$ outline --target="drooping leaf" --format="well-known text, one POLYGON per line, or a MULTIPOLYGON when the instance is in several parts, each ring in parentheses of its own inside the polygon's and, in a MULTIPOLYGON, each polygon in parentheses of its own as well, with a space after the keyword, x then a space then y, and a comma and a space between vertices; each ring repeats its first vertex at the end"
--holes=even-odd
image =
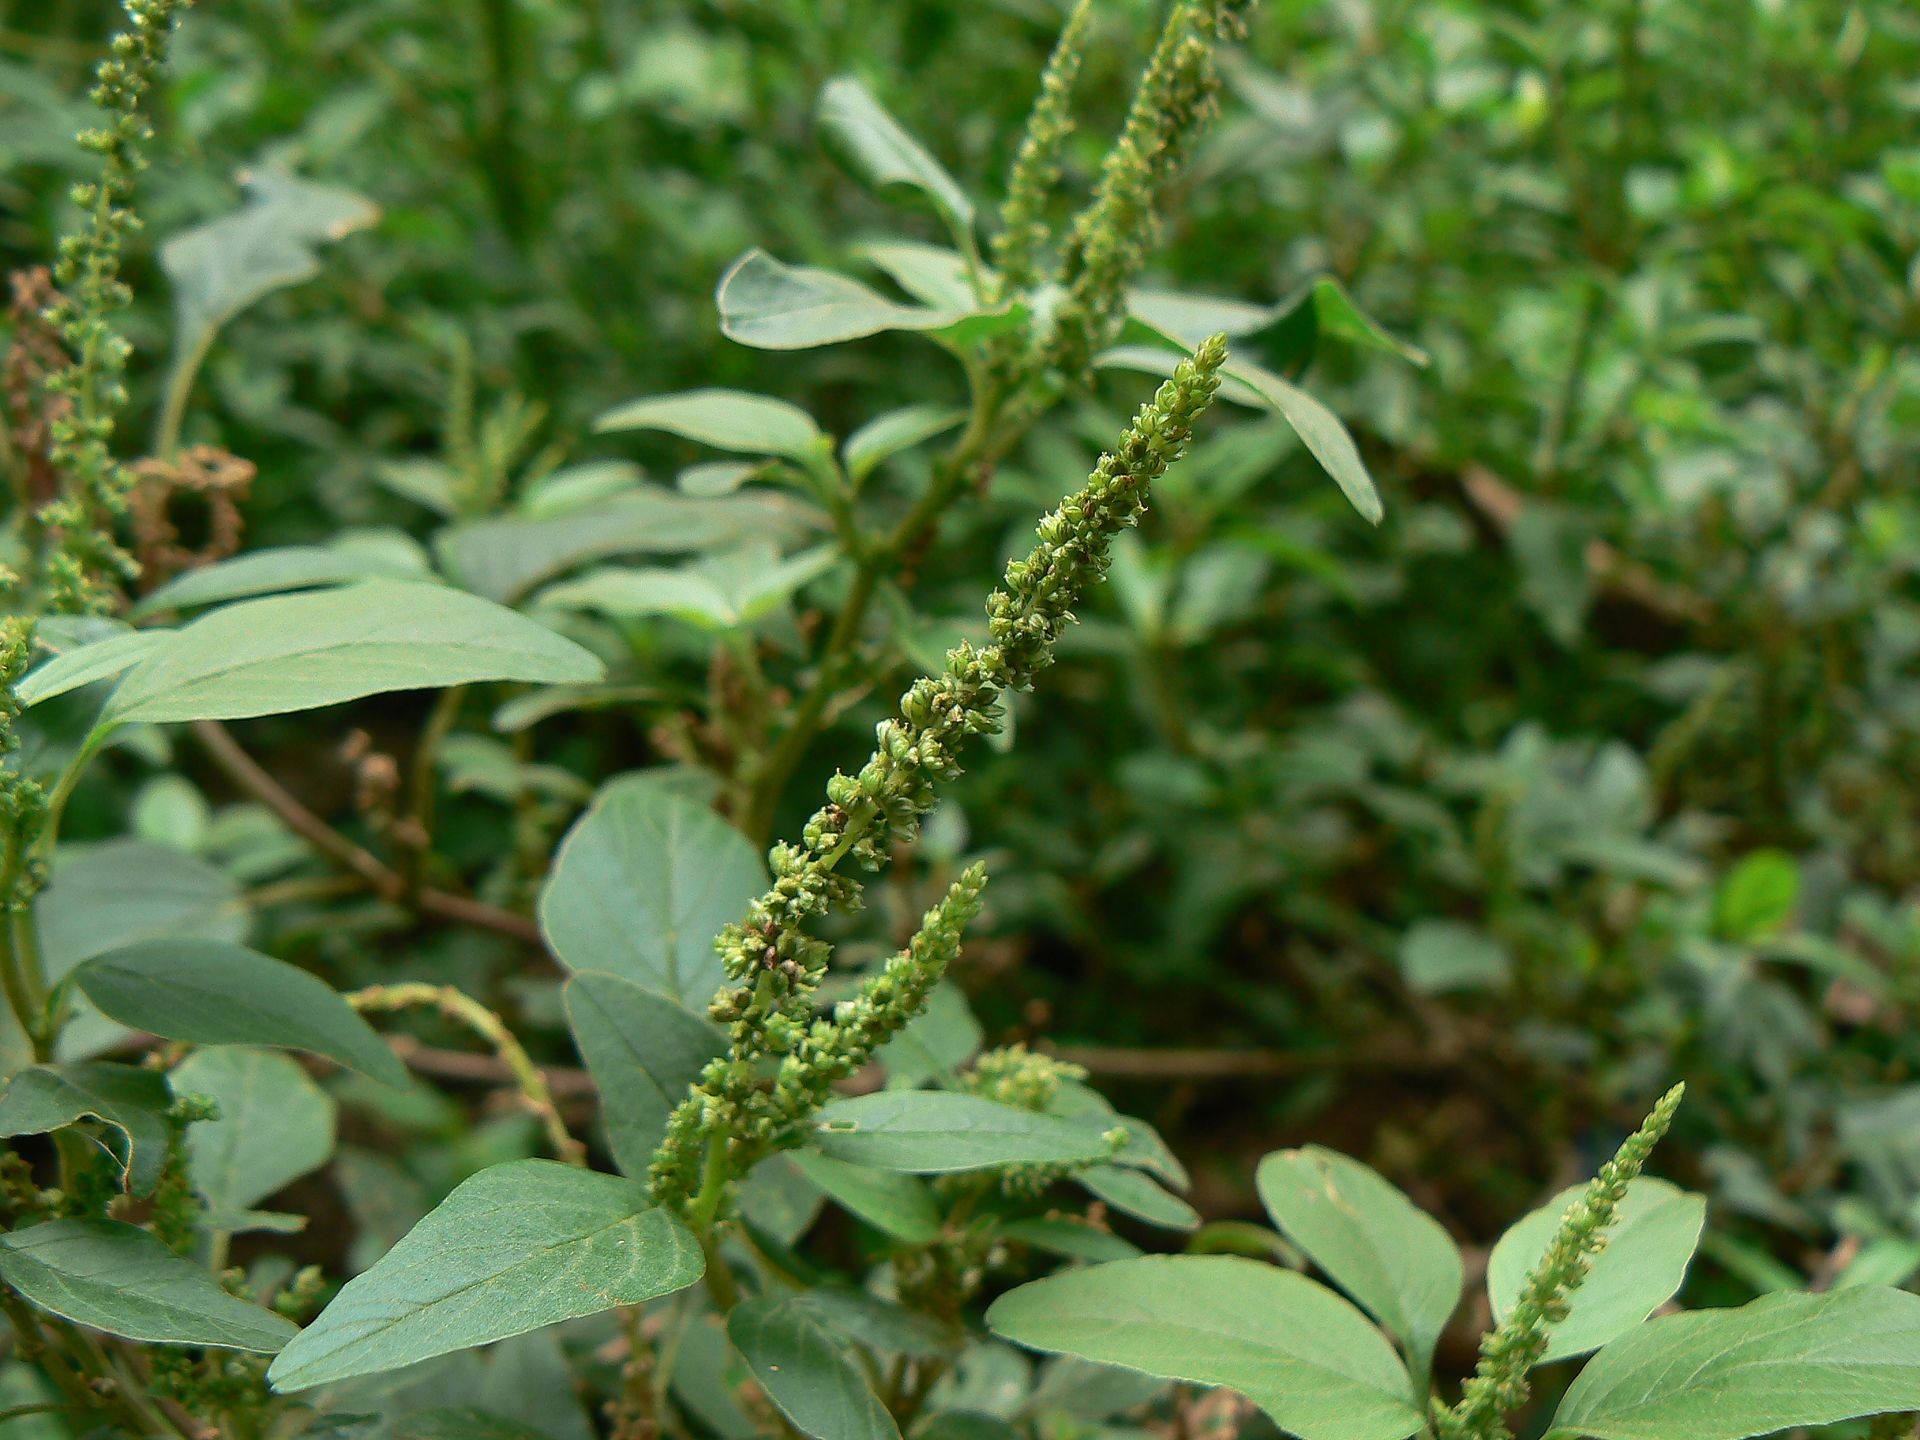
POLYGON ((786 402, 744 392, 720 389, 705 389, 678 394, 650 397, 619 406, 600 417, 594 428, 601 433, 639 429, 662 430, 736 453, 781 456, 805 463, 823 450, 826 440, 809 414, 786 402))
POLYGON ((176 365, 193 365, 221 326, 266 295, 317 276, 321 265, 315 247, 375 224, 381 212, 371 202, 347 190, 310 182, 283 172, 267 170, 242 177, 247 199, 238 211, 176 235, 161 247, 160 262, 174 289, 176 365))
POLYGON ((649 485, 603 502, 549 517, 507 517, 474 521, 444 530, 435 541, 436 552, 447 571, 468 589, 502 603, 516 601, 542 581, 583 563, 622 554, 674 555, 733 548, 755 538, 787 547, 824 526, 824 516, 793 497, 759 492, 703 498, 649 485))
POLYGON ((328 985, 303 970, 237 944, 215 939, 150 939, 100 955, 80 966, 74 981, 103 1013, 129 1028, 204 1045, 266 1045, 311 1051, 390 1085, 406 1086, 408 1072, 368 1023, 328 985))
POLYGON ((817 117, 822 130, 855 172, 877 186, 905 185, 927 194, 962 246, 971 247, 974 210, 971 201, 946 169, 888 113, 858 80, 844 76, 831 81, 821 92, 817 117))
POLYGON ((562 841, 539 902, 540 925, 553 952, 569 969, 605 971, 623 977, 684 1004, 704 1006, 725 976, 713 942, 721 927, 744 914, 748 902, 766 886, 766 872, 751 843, 707 806, 642 776, 610 784, 562 841))
POLYGON ((348 1283, 325 1311, 277 1357, 268 1378, 279 1391, 299 1390, 360 1374, 374 1373, 527 1332, 538 1327, 673 1293, 698 1281, 705 1267, 698 1241, 671 1212, 652 1207, 644 1188, 631 1181, 548 1161, 526 1160, 495 1165, 464 1182, 374 1266, 348 1283))
POLYGON ((1198 1229, 1200 1216, 1187 1202, 1163 1189, 1152 1179, 1139 1171, 1114 1165, 1093 1166, 1076 1175, 1074 1179, 1096 1197, 1112 1207, 1152 1225, 1167 1229, 1186 1231, 1198 1229))
POLYGON ((911 1173, 944 1173, 1011 1164, 1067 1164, 1102 1160, 1109 1150, 1099 1131, 1055 1116, 1032 1112, 975 1095, 936 1091, 890 1090, 829 1102, 815 1116, 813 1141, 828 1156, 856 1164, 911 1173))
POLYGON ((968 310, 902 305, 844 275, 823 269, 786 265, 757 248, 743 255, 723 276, 716 294, 722 332, 739 343, 770 350, 802 349, 837 343, 891 330, 926 331, 943 329, 967 318, 968 310))
POLYGON ((769 1399, 799 1431, 818 1440, 898 1440, 899 1429, 848 1352, 845 1342, 825 1327, 808 1309, 805 1299, 761 1297, 737 1306, 728 1317, 728 1334, 769 1399))
POLYGON ((724 1039, 713 1024, 683 1005, 620 975, 584 970, 570 977, 563 989, 564 1004, 575 1041, 599 1091, 602 1117, 615 1161, 627 1175, 644 1179, 654 1151, 664 1136, 668 1116, 683 1099, 707 1062, 725 1049, 724 1039))
POLYGON ((1735 1440, 1874 1414, 1920 1410, 1920 1296, 1888 1288, 1863 1287, 1815 1295, 1785 1292, 1765 1296, 1740 1308, 1672 1314, 1637 1327, 1608 1345, 1586 1365, 1559 1405, 1548 1440, 1735 1440))
POLYGON ((1326 1275, 1403 1343, 1415 1376, 1425 1376, 1437 1341, 1460 1298, 1464 1277, 1460 1253, 1441 1226, 1371 1168, 1331 1150, 1310 1146, 1267 1155, 1258 1166, 1256 1182, 1263 1204, 1277 1227, 1304 1252, 1326 1275))
POLYGON ((35 1306, 77 1323, 145 1343, 194 1345, 261 1353, 274 1353, 293 1335, 296 1327, 278 1315, 227 1293, 203 1267, 176 1255, 151 1233, 118 1221, 62 1219, 0 1235, 0 1278, 35 1306))
POLYGON ((843 1208, 887 1234, 908 1244, 927 1245, 938 1237, 941 1225, 939 1212, 925 1183, 907 1174, 855 1164, 809 1150, 791 1151, 791 1159, 803 1175, 843 1208))
MULTIPOLYGON (((1591 1352, 1639 1324, 1678 1290, 1700 1237, 1706 1214, 1706 1199, 1649 1176, 1632 1180, 1618 1218, 1607 1232, 1606 1247, 1591 1259, 1591 1271, 1570 1297, 1568 1317, 1552 1326, 1542 1363, 1591 1352)), ((1488 1289, 1496 1322, 1503 1319, 1517 1301, 1527 1273, 1543 1256, 1567 1208, 1585 1189, 1575 1185, 1519 1221, 1502 1236, 1488 1259, 1488 1289)))
POLYGON ((427 580, 434 578, 419 566, 378 549, 337 546, 292 546, 262 549, 179 574, 141 599, 131 612, 135 617, 265 595, 347 584, 366 579, 427 580))
POLYGON ((1405 1440, 1425 1423, 1407 1373, 1385 1338, 1348 1302, 1313 1281, 1276 1267, 1232 1256, 1155 1256, 1067 1271, 1013 1290, 992 1304, 986 1320, 993 1333, 1033 1348, 1061 1352, 1173 1379, 1233 1388, 1261 1407, 1281 1428, 1303 1440, 1405 1440))
POLYGON ((160 1177, 170 1130, 165 1114, 173 1099, 161 1072, 113 1062, 85 1061, 67 1064, 31 1066, 16 1073, 0 1093, 0 1136, 47 1133, 85 1118, 98 1119, 119 1133, 107 1142, 127 1189, 138 1196, 149 1193, 160 1177))
MULTIPOLYGON (((1306 391, 1266 369, 1236 358, 1222 368, 1221 398, 1278 413, 1363 518, 1377 525, 1384 516, 1384 507, 1352 437, 1338 417, 1306 391)), ((1098 365, 1169 376, 1184 355, 1149 344, 1120 346, 1097 357, 1098 365)))
POLYGON ((217 1216, 244 1212, 294 1180, 324 1165, 333 1153, 336 1104, 291 1058, 271 1051, 223 1046, 197 1051, 170 1073, 170 1082, 175 1095, 199 1094, 211 1098, 219 1106, 217 1118, 192 1125, 186 1133, 193 1185, 217 1216))
POLYGON ((31 670, 15 689, 22 706, 32 706, 92 683, 117 676, 165 646, 176 633, 168 628, 122 632, 54 656, 31 670))
POLYGON ((448 686, 488 680, 578 684, 600 678, 604 668, 588 651, 519 614, 447 586, 374 580, 334 590, 247 600, 215 610, 179 631, 173 643, 126 674, 107 703, 102 722, 126 723, 240 718, 316 708, 388 691, 448 686))

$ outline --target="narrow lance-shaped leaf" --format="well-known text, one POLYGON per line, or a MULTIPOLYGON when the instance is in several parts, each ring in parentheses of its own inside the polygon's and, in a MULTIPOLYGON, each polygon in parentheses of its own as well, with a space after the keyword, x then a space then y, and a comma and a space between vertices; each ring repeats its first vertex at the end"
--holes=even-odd
POLYGON ((787 402, 742 392, 719 389, 708 389, 651 397, 621 405, 601 416, 594 427, 601 432, 642 429, 667 431, 723 450, 754 455, 776 455, 804 462, 821 453, 825 438, 808 414, 787 402))
POLYGON ((465 1181, 374 1266, 348 1283, 327 1309, 278 1356, 267 1378, 280 1391, 299 1390, 361 1374, 375 1373, 526 1332, 541 1326, 671 1294, 696 1282, 705 1270, 699 1242, 671 1212, 651 1206, 644 1189, 633 1182, 548 1161, 530 1160, 498 1164, 465 1181))

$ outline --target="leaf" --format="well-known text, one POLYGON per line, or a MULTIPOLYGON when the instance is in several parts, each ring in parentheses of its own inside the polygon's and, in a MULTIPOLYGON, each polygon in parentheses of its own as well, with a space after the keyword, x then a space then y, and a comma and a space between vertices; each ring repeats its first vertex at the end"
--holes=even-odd
POLYGON ((239 1047, 217 1047, 196 1052, 170 1073, 174 1095, 206 1095, 218 1105, 218 1118, 192 1125, 186 1135, 193 1186, 217 1215, 244 1212, 301 1176, 322 1167, 332 1155, 335 1136, 335 1103, 291 1058, 273 1052, 239 1047))
POLYGON ((1460 1299, 1464 1279, 1461 1255, 1442 1227, 1370 1167, 1331 1150, 1312 1146, 1268 1154, 1258 1166, 1256 1182, 1263 1204, 1276 1225, 1314 1264, 1403 1344, 1414 1375, 1425 1377, 1438 1339, 1460 1299))
POLYGON ((726 977, 713 941, 722 927, 744 914, 749 902, 766 887, 766 870, 751 843, 703 803, 638 777, 609 784, 563 840, 537 905, 542 932, 554 953, 569 969, 605 971, 628 979, 681 1003, 704 1005, 726 977))
POLYGON ((62 1219, 0 1235, 0 1278, 38 1308, 83 1325, 145 1343, 194 1345, 267 1354, 279 1350, 295 1332, 295 1326, 278 1315, 227 1293, 205 1269, 172 1253, 157 1237, 136 1227, 112 1220, 62 1219))
POLYGON ((22 705, 28 707, 67 693, 82 686, 117 676, 168 644, 176 633, 165 628, 118 633, 54 656, 29 672, 16 687, 16 696, 22 705))
POLYGON ((875 1057, 892 1081, 904 1081, 914 1085, 950 1078, 980 1047, 984 1034, 961 989, 951 981, 943 979, 933 989, 924 1008, 878 1050, 875 1057))
POLYGON ((1000 1234, 1005 1239, 1065 1258, 1086 1260, 1099 1263, 1136 1258, 1141 1254, 1140 1248, 1123 1238, 1089 1224, 1067 1219, 1037 1217, 1009 1222, 1001 1227, 1000 1234))
POLYGON ((652 397, 621 405, 601 416, 593 428, 600 433, 639 429, 662 430, 736 453, 781 456, 805 463, 822 453, 827 440, 807 413, 787 402, 733 390, 704 389, 680 394, 652 397))
POLYGON ((951 249, 910 240, 895 239, 863 242, 854 247, 854 253, 873 264, 916 301, 938 310, 972 312, 981 308, 969 267, 969 257, 951 249))
POLYGON ((927 194, 962 246, 971 249, 974 206, 948 171, 881 106, 858 80, 840 76, 823 88, 816 115, 823 132, 838 148, 853 171, 877 186, 905 185, 927 194))
POLYGON ((1138 286, 1127 294, 1128 313, 1159 335, 1171 338, 1187 348, 1195 347, 1215 333, 1223 333, 1231 339, 1257 333, 1279 319, 1283 309, 1235 299, 1138 286))
MULTIPOLYGON (((1231 362, 1222 373, 1239 382, 1288 422, 1307 449, 1332 478, 1355 509, 1371 524, 1379 525, 1384 515, 1382 503, 1349 432, 1334 413, 1305 391, 1269 371, 1245 362, 1231 362)), ((1242 398, 1229 393, 1227 398, 1242 398)))
POLYGON ((141 599, 129 613, 137 617, 263 595, 340 585, 368 579, 431 580, 431 576, 421 568, 382 551, 320 546, 293 546, 259 550, 179 574, 141 599))
POLYGON ((1187 1202, 1165 1190, 1142 1172, 1113 1165, 1103 1165, 1090 1168, 1075 1175, 1074 1179, 1096 1197, 1110 1206, 1147 1223, 1162 1228, 1183 1231, 1198 1229, 1201 1217, 1187 1202))
POLYGON ((823 1326, 798 1298, 758 1298, 737 1306, 728 1317, 728 1333, 770 1401, 800 1431, 819 1440, 898 1440, 899 1429, 850 1355, 846 1343, 823 1326))
POLYGON ((1741 1308, 1674 1314, 1641 1325, 1607 1346, 1588 1363, 1560 1403, 1549 1440, 1734 1440, 1867 1415, 1920 1409, 1920 1296, 1887 1288, 1863 1287, 1816 1295, 1785 1292, 1762 1297, 1741 1308))
POLYGON ((510 517, 477 521, 445 529, 436 539, 435 550, 444 568, 466 588, 501 603, 516 601, 540 582, 582 563, 621 554, 681 554, 733 547, 758 538, 784 547, 821 528, 820 513, 787 496, 758 493, 702 498, 651 485, 607 501, 552 517, 510 517))
POLYGON ((856 1164, 911 1173, 945 1173, 1014 1164, 1069 1164, 1107 1159, 1108 1148, 1099 1130, 962 1092, 891 1090, 828 1102, 815 1116, 814 1144, 828 1156, 856 1164))
POLYGON ((309 280, 321 272, 315 246, 372 226, 381 216, 378 207, 351 191, 309 182, 276 170, 241 176, 247 201, 238 211, 176 235, 162 246, 159 260, 174 289, 176 367, 193 364, 221 326, 270 292, 309 280))
POLYGON ((107 702, 102 723, 231 719, 317 708, 388 691, 441 687, 490 680, 574 684, 600 679, 604 668, 588 651, 513 611, 448 586, 374 580, 335 590, 242 601, 211 612, 179 631, 173 643, 129 672, 107 702))
POLYGON ((1714 900, 1714 930, 1721 938, 1738 942, 1759 940, 1781 929, 1791 917, 1799 897, 1801 872, 1793 857, 1777 850, 1763 849, 1745 855, 1722 881, 1714 900))
POLYGON ((1405 1440, 1425 1423, 1406 1371, 1384 1337, 1347 1301, 1298 1274, 1236 1256, 1154 1256, 1063 1272, 1014 1290, 993 1303, 986 1320, 993 1333, 1035 1349, 1063 1352, 1164 1377, 1233 1388, 1260 1407, 1283 1429, 1303 1440, 1405 1440))
POLYGON ((15 1074, 0 1095, 0 1136, 48 1133, 89 1116, 117 1129, 123 1138, 116 1148, 110 1146, 127 1189, 138 1196, 149 1193, 160 1178, 170 1133, 165 1113, 173 1101, 162 1073, 119 1063, 91 1061, 30 1067, 15 1074))
POLYGON ((857 482, 863 480, 888 459, 952 429, 966 418, 965 411, 924 403, 886 412, 853 433, 843 445, 843 459, 850 477, 857 482))
MULTIPOLYGON (((1331 276, 1320 276, 1309 284, 1308 294, 1314 309, 1318 329, 1321 333, 1335 335, 1351 343, 1393 354, 1423 369, 1431 359, 1425 350, 1393 335, 1362 310, 1342 284, 1331 276)), ((1299 302, 1297 297, 1285 303, 1288 308, 1299 302)))
POLYGON ((409 1084, 407 1071, 380 1036, 330 987, 302 969, 225 940, 149 939, 86 961, 75 974, 76 984, 103 1013, 129 1028, 202 1045, 254 1044, 310 1051, 396 1087, 409 1084))
POLYGON ((619 975, 585 970, 570 977, 562 990, 564 1005, 576 1043, 599 1092, 602 1118, 615 1161, 624 1173, 642 1180, 665 1132, 667 1118, 686 1095, 708 1061, 725 1051, 725 1041, 713 1023, 677 1002, 619 975))
POLYGON ((1400 969, 1410 988, 1425 995, 1457 991, 1497 989, 1506 983, 1511 965, 1504 947, 1476 927, 1449 920, 1430 920, 1416 923, 1403 936, 1398 958, 1400 969))
POLYGON ((851 1163, 809 1150, 789 1152, 794 1165, 818 1188, 843 1208, 888 1235, 910 1245, 932 1244, 941 1231, 940 1213, 926 1184, 909 1175, 851 1163))
POLYGON ((771 544, 758 543, 674 569, 603 569, 547 589, 538 599, 540 606, 594 610, 622 620, 665 615, 717 633, 747 628, 770 616, 801 588, 840 563, 841 555, 835 546, 824 545, 782 560, 771 544))
POLYGON ((802 349, 831 344, 893 330, 928 331, 955 325, 971 312, 963 309, 908 306, 889 300, 857 281, 831 270, 786 265, 757 248, 744 254, 724 275, 716 293, 723 334, 742 344, 770 350, 802 349))
MULTIPOLYGON (((1363 518, 1377 525, 1384 516, 1384 508, 1352 438, 1340 420, 1317 399, 1275 374, 1249 362, 1232 359, 1222 369, 1221 398, 1279 414, 1363 518)), ((1100 367, 1125 369, 1163 376, 1171 375, 1184 354, 1153 345, 1116 346, 1095 359, 1100 367)))
POLYGON ((346 1285, 316 1320, 287 1346, 269 1371, 268 1380, 283 1393, 375 1372, 528 1332, 538 1327, 670 1294, 694 1284, 705 1271, 700 1245, 675 1215, 651 1206, 644 1188, 627 1180, 548 1161, 522 1160, 492 1166, 462 1183, 385 1256, 346 1285))
MULTIPOLYGON (((1679 1289, 1700 1236, 1706 1213, 1706 1199, 1657 1179, 1642 1176, 1631 1182, 1616 1223, 1606 1231, 1606 1247, 1592 1259, 1589 1274, 1571 1296, 1568 1317, 1550 1328, 1547 1348, 1538 1364, 1588 1353, 1638 1325, 1679 1289)), ((1504 1319, 1517 1301, 1527 1273, 1542 1258, 1567 1208, 1583 1193, 1585 1186, 1573 1186, 1519 1221, 1500 1238, 1489 1258, 1487 1284, 1496 1324, 1504 1319)))

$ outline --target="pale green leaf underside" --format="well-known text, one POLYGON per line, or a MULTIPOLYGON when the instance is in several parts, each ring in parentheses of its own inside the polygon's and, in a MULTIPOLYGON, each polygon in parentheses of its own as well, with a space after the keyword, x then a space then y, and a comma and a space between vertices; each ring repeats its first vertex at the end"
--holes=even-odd
POLYGON ((905 305, 892 301, 845 275, 823 269, 787 265, 756 248, 743 255, 723 276, 716 294, 723 334, 740 343, 763 349, 798 349, 831 344, 893 330, 927 331, 940 329, 966 319, 968 310, 905 305))
POLYGON ((1272 1154, 1262 1160, 1255 1179, 1262 1201, 1274 1223, 1338 1286, 1403 1342, 1415 1374, 1426 1374, 1436 1342, 1459 1301, 1465 1277, 1459 1252, 1442 1227, 1384 1178, 1358 1161, 1316 1145, 1272 1154))
POLYGON ((975 214, 972 203, 952 176, 924 146, 906 131, 856 79, 840 76, 822 90, 817 115, 823 131, 840 147, 851 167, 875 185, 907 185, 927 194, 964 244, 975 214))
POLYGON ((316 708, 383 692, 489 681, 583 683, 601 678, 603 667, 588 651, 517 613, 447 586, 374 580, 340 589, 243 601, 211 612, 179 631, 168 645, 127 674, 108 701, 102 723, 155 722, 240 718, 316 708))
POLYGON ((1386 1339, 1347 1301, 1300 1275, 1236 1256, 1151 1256, 1065 1272, 1021 1287, 998 1299, 986 1319, 995 1334, 1033 1348, 1062 1352, 1163 1377, 1232 1388, 1259 1405, 1280 1427, 1304 1440, 1403 1440, 1421 1427, 1425 1416, 1413 1402, 1410 1378, 1386 1339))
POLYGON ((294 1326, 278 1315, 226 1293, 204 1268, 174 1254, 151 1233, 114 1220, 58 1220, 0 1236, 0 1278, 39 1308, 93 1328, 147 1343, 196 1345, 263 1353, 276 1352, 294 1333, 294 1326))
POLYGON ((16 688, 16 695, 22 706, 32 706, 86 685, 117 676, 150 656, 173 638, 173 630, 158 629, 126 632, 95 641, 50 658, 30 671, 16 688))
POLYGON ((216 1102, 218 1117, 192 1125, 186 1136, 194 1187, 215 1214, 239 1215, 301 1176, 324 1166, 334 1151, 336 1103, 292 1058, 275 1052, 234 1046, 220 1046, 197 1051, 170 1074, 176 1095, 203 1095, 216 1102))
POLYGON ((705 1270, 699 1243, 672 1213, 652 1207, 643 1188, 631 1181, 548 1161, 528 1160, 495 1165, 463 1183, 369 1270, 349 1282, 326 1310, 277 1357, 268 1378, 281 1391, 299 1390, 357 1375, 379 1372, 523 1333, 538 1327, 673 1293, 696 1282, 705 1270))

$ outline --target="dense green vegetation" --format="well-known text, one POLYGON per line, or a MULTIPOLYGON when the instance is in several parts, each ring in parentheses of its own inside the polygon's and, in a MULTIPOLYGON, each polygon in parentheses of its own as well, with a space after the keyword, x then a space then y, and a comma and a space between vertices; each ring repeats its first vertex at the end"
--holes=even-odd
POLYGON ((0 1424, 11 1435, 1037 1440, 1289 1433, 1316 1440, 1911 1434, 1920 1403, 1920 489, 1920 14, 1890 0, 1304 3, 423 0, 0 0, 0 265, 14 276, 1 365, 4 974, 0 1424))

